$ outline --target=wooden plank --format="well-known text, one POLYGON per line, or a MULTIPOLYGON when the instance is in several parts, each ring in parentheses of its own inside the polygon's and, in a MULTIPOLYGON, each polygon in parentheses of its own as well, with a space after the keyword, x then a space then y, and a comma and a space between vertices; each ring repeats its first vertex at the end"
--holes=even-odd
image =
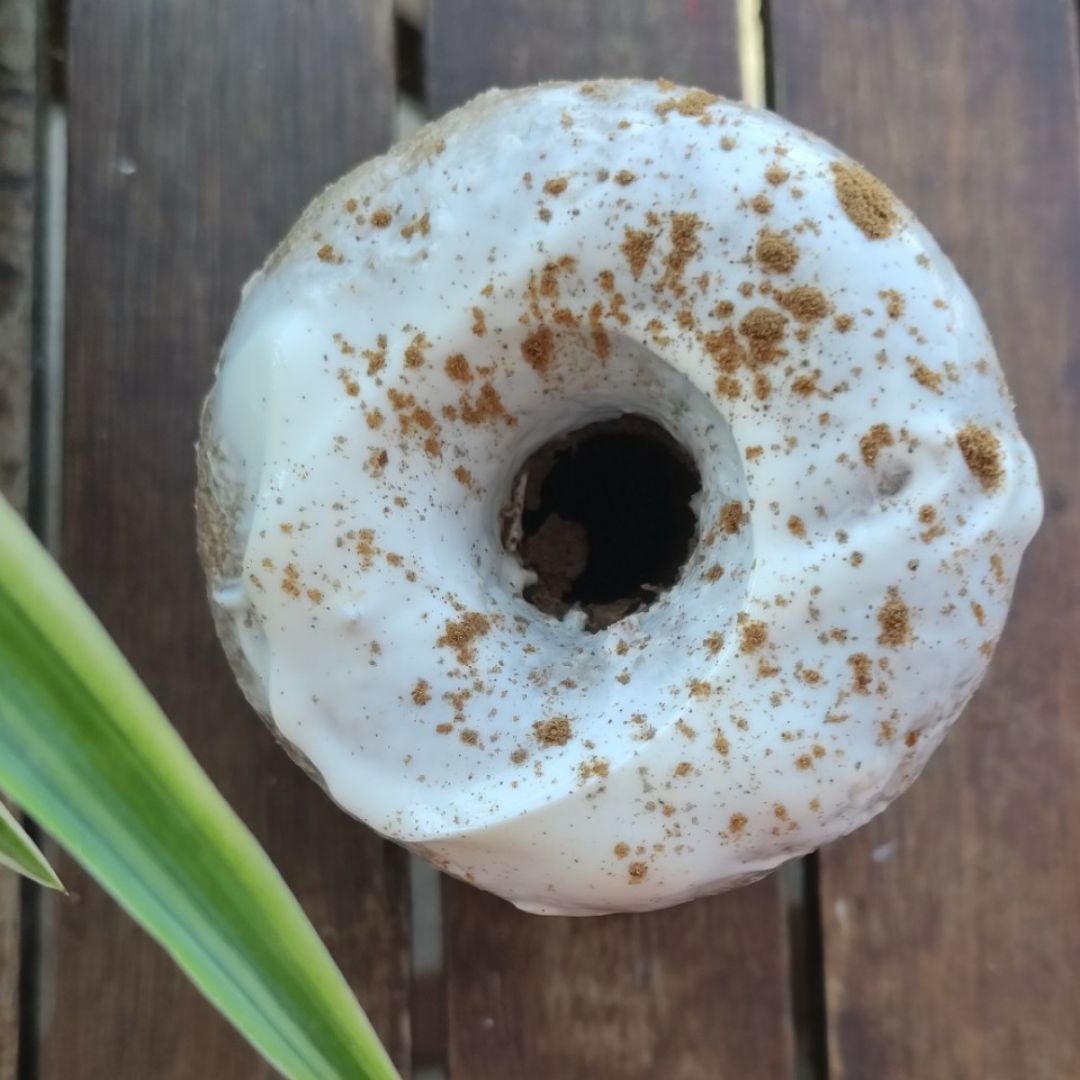
POLYGON ((586 79, 601 76, 665 77, 735 98, 741 94, 735 0, 558 0, 540 5, 526 0, 431 0, 428 51, 430 101, 436 115, 495 85, 507 87, 554 79, 586 79))
POLYGON ((978 296, 1002 357, 1025 431, 1035 446, 1048 499, 1048 519, 1023 568, 1011 621, 985 687, 916 787, 884 817, 821 855, 831 1072, 836 1077, 1059 1080, 1080 1075, 1080 749, 1076 734, 1080 637, 1080 437, 1075 306, 1080 267, 1080 217, 1077 200, 1077 27, 1072 0, 948 0, 908 0, 903 4, 857 0, 773 0, 772 27, 779 110, 833 140, 887 179, 940 239, 978 296))
POLYGON ((35 152, 38 48, 36 4, 30 0, 0 0, 0 493, 22 512, 26 509, 29 486, 30 401, 31 389, 31 326, 33 291, 33 248, 35 209, 35 152))
MULTIPOLYGON (((70 127, 64 565, 228 798, 262 841, 308 911, 403 1069, 409 1057, 404 856, 340 813, 280 751, 241 699, 215 640, 195 554, 193 508, 196 414, 243 281, 321 186, 390 140, 393 86, 390 0, 345 5, 335 0, 227 0, 211 5, 172 0, 72 4, 70 32, 70 127)), ((67 859, 60 868, 73 896, 58 905, 47 937, 49 986, 41 1077, 110 1080, 121 1078, 264 1077, 271 1071, 205 1004, 163 954, 67 859)))
POLYGON ((0 1080, 15 1080, 19 1049, 19 1003, 18 998, 20 967, 19 954, 20 912, 19 908, 20 884, 14 874, 5 872, 0 879, 0 1080))
POLYGON ((553 1077, 587 1077, 591 1080, 710 1080, 754 1078, 774 1080, 792 1075, 792 1035, 787 983, 787 955, 777 875, 742 890, 657 913, 584 919, 527 916, 496 898, 454 882, 447 886, 449 1057, 451 1080, 549 1080, 553 1077))
MULTIPOLYGON (((784 1077, 792 1071, 792 1026, 788 987, 788 955, 779 878, 773 877, 748 889, 657 914, 582 920, 525 916, 498 899, 447 881, 447 968, 450 1074, 463 1080, 548 1080, 552 1077, 631 1080, 652 1075, 678 1080, 784 1077)), ((662 76, 730 94, 739 93, 734 5, 721 1, 674 5, 646 0, 568 0, 555 4, 436 0, 429 32, 429 88, 438 112, 491 85, 517 85, 546 79, 616 75, 662 76)))
MULTIPOLYGON (((25 514, 29 492, 35 187, 35 145, 38 61, 37 8, 33 0, 0 0, 0 494, 25 514)), ((20 881, 12 874, 0 871, 0 1080, 14 1080, 18 1064, 19 1045, 20 913, 20 881)))

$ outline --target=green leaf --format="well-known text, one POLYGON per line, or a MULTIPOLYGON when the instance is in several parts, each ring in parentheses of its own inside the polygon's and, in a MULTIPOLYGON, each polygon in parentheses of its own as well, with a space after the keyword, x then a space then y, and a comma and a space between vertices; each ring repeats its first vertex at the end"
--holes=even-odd
POLYGON ((3 803, 0 801, 0 867, 6 867, 22 874, 39 884, 62 891, 63 887, 60 881, 40 850, 3 803))
POLYGON ((341 974, 296 901, 261 848, 212 785, 97 620, 11 508, 0 497, 0 785, 77 858, 168 951, 200 989, 280 1072, 297 1080, 390 1080, 398 1076, 341 974))

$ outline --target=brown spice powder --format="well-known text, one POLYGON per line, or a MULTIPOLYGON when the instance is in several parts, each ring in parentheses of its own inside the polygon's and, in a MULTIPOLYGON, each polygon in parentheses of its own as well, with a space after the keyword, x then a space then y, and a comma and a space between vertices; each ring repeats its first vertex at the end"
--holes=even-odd
POLYGON ((711 359, 720 370, 729 374, 734 373, 739 366, 746 363, 748 354, 746 350, 739 342, 732 327, 727 327, 719 331, 710 331, 704 336, 703 344, 711 359))
POLYGON ((534 733, 538 741, 545 747, 564 746, 572 739, 572 727, 570 719, 565 716, 556 716, 543 721, 537 721, 533 726, 534 733))
POLYGON ((501 397, 490 382, 484 382, 474 403, 466 394, 459 399, 460 413, 461 420, 471 426, 476 427, 486 424, 494 424, 502 420, 507 426, 516 426, 517 420, 507 412, 501 397))
POLYGON ((850 656, 847 661, 853 672, 853 689, 856 694, 869 695, 873 682, 873 674, 872 661, 868 655, 860 652, 850 656))
POLYGON ((740 500, 732 500, 723 506, 719 514, 718 525, 726 535, 735 535, 740 531, 743 524, 750 519, 740 500))
POLYGON ((405 353, 405 363, 407 368, 418 368, 424 364, 424 350, 429 347, 429 343, 423 333, 418 333, 406 348, 405 353))
POLYGON ((745 623, 741 629, 740 651, 744 653, 753 653, 765 645, 768 639, 768 630, 765 623, 758 621, 753 621, 745 623))
POLYGON ((589 318, 593 350, 597 357, 602 361, 606 360, 610 354, 610 340, 607 332, 603 324, 603 306, 600 302, 596 302, 590 307, 589 318))
POLYGON ((281 584, 281 588, 286 594, 297 598, 301 595, 301 591, 299 583, 299 572, 294 564, 290 563, 285 566, 281 584))
POLYGON ((911 368, 912 377, 921 385, 939 395, 942 391, 942 375, 929 368, 914 356, 908 356, 907 361, 911 368))
POLYGON ((456 353, 447 358, 444 367, 447 375, 456 382, 465 383, 471 382, 473 378, 470 363, 462 353, 456 353))
POLYGON ((821 392, 818 384, 818 380, 821 376, 821 372, 818 368, 813 373, 809 375, 800 376, 793 381, 791 385, 792 392, 803 397, 809 397, 816 393, 821 392))
POLYGON ((546 375, 550 367, 554 354, 554 345, 553 334, 549 326, 541 326, 525 338, 521 347, 522 354, 527 363, 541 376, 546 375))
POLYGON ((701 249, 698 233, 703 224, 697 214, 689 212, 677 212, 672 214, 670 235, 671 249, 665 259, 666 272, 662 284, 671 288, 677 295, 683 291, 681 280, 688 263, 701 249))
POLYGON ((635 279, 639 278, 651 254, 655 241, 655 235, 643 230, 634 229, 627 226, 625 230, 625 239, 620 249, 627 258, 632 274, 635 279))
POLYGON ((790 273, 798 262, 799 256, 798 248, 789 237, 768 229, 762 229, 758 236, 756 248, 756 257, 766 271, 771 273, 782 274, 790 273))
POLYGON ((776 297, 778 303, 793 315, 796 320, 802 323, 812 323, 825 318, 829 314, 830 306, 824 294, 817 288, 810 286, 800 286, 785 293, 779 293, 776 297))
POLYGON ((898 589, 893 587, 888 590, 888 598, 876 614, 881 631, 877 639, 878 643, 886 646, 897 647, 907 643, 911 639, 910 610, 900 596, 898 589))
POLYGON ((1000 441, 989 428, 969 423, 957 433, 957 441, 966 465, 986 492, 992 492, 1000 486, 1005 475, 1000 441))
POLYGON ((665 119, 673 111, 684 117, 705 118, 707 108, 718 100, 717 96, 701 89, 691 89, 681 97, 668 99, 658 104, 655 109, 658 115, 665 119))
POLYGON ((879 297, 886 302, 886 311, 888 316, 893 319, 898 319, 904 314, 905 306, 905 300, 902 294, 894 289, 888 289, 879 292, 879 297))
POLYGON ((435 641, 438 646, 450 647, 455 651, 459 662, 465 665, 471 664, 475 659, 474 643, 476 639, 485 635, 490 631, 491 625, 490 620, 481 613, 468 613, 458 620, 447 620, 443 635, 435 641))
POLYGON ((830 166, 834 176, 834 185, 838 200, 849 219, 871 240, 882 239, 891 236, 899 221, 894 195, 884 184, 854 162, 835 162, 830 166))
POLYGON ((1003 559, 1000 555, 995 553, 990 556, 990 566, 996 582, 1001 585, 1005 584, 1007 579, 1005 572, 1003 559))
POLYGON ((775 311, 764 307, 755 307, 741 321, 739 325, 740 332, 749 339, 751 356, 755 362, 763 364, 773 362, 786 353, 777 346, 786 334, 787 318, 775 311))
POLYGON ((879 423, 872 426, 866 435, 862 436, 859 443, 861 456, 865 464, 869 467, 874 466, 882 448, 893 446, 895 442, 893 434, 887 424, 879 423))
POLYGON ((422 236, 427 236, 430 232, 430 221, 429 214, 426 212, 420 216, 415 218, 400 229, 401 236, 407 240, 411 240, 414 235, 418 233, 422 236))

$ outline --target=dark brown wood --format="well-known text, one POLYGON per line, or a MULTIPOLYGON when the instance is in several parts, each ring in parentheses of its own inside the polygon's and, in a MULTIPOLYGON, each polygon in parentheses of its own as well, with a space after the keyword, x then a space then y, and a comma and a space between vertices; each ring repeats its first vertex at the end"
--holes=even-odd
POLYGON ((587 919, 523 915, 499 899, 456 883, 449 884, 447 973, 450 1023, 450 1072, 452 1080, 549 1080, 554 1077, 600 1080, 716 1080, 720 1078, 774 1080, 792 1075, 792 1030, 787 980, 787 954, 777 880, 775 876, 733 893, 644 916, 611 916, 587 919))
MULTIPOLYGON (((0 0, 0 495, 25 514, 29 491, 32 346, 33 244, 35 214, 35 145, 38 62, 37 6, 34 0, 0 0)), ((19 986, 20 882, 12 873, 0 871, 0 1080, 15 1080, 19 1049, 19 986)))
MULTIPOLYGON (((230 0, 208 5, 171 0, 72 4, 70 34, 70 140, 64 536, 64 565, 234 807, 260 838, 311 916, 402 1069, 409 1060, 404 857, 340 813, 276 746, 237 692, 212 630, 195 550, 192 502, 197 411, 243 281, 322 185, 390 141, 393 93, 391 0, 345 3, 334 0, 230 0)), ((67 859, 60 868, 73 896, 56 904, 49 932, 41 1077, 120 1080, 265 1077, 271 1071, 199 997, 161 951, 67 859)))
POLYGON ((525 0, 431 0, 428 52, 430 101, 436 115, 495 85, 507 87, 554 79, 583 79, 611 76, 665 77, 737 98, 741 92, 735 0, 551 0, 542 4, 525 0))
POLYGON ((0 494, 21 511, 25 511, 29 486, 30 400, 31 382, 31 326, 33 291, 35 196, 35 153, 38 45, 36 4, 31 0, 0 0, 0 494))
POLYGON ((0 872, 0 1080, 15 1080, 19 1047, 19 1003, 18 999, 20 967, 19 946, 20 922, 20 880, 7 870, 0 872))
MULTIPOLYGON (((626 1080, 663 1075, 668 1080, 717 1080, 724 1077, 776 1079, 791 1074, 793 1054, 787 947, 780 882, 775 876, 749 889, 657 914, 582 920, 527 916, 494 898, 457 883, 447 882, 447 969, 451 1080, 549 1080, 554 1077, 626 1080)), ((553 4, 435 0, 428 41, 430 95, 438 112, 492 85, 510 86, 554 78, 639 75, 661 76, 737 96, 739 81, 734 4, 721 0, 681 3, 622 0, 563 0, 553 4)))
POLYGON ((1023 567, 1011 620, 985 687, 916 787, 874 824, 822 853, 821 901, 824 925, 831 1075, 837 1077, 1061 1080, 1080 1075, 1080 749, 1076 705, 1080 698, 1080 471, 1080 404, 1075 307, 1080 267, 1080 219, 1077 196, 1077 25, 1072 0, 904 0, 772 0, 774 69, 779 111, 827 136, 887 179, 939 238, 980 299, 1017 399, 1020 420, 1038 455, 1048 502, 1047 520, 1023 567))

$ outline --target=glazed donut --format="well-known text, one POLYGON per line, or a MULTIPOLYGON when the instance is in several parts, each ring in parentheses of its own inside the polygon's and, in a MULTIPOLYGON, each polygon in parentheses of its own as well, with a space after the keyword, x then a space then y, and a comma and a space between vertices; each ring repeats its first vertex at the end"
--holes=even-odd
POLYGON ((931 236, 881 182, 826 143, 771 114, 665 82, 603 81, 487 93, 325 190, 245 289, 201 422, 198 504, 200 547, 218 630, 247 698, 342 808, 450 872, 538 913, 582 914, 657 908, 741 884, 862 824, 909 785, 978 685, 1003 627, 1021 554, 1043 510, 1035 462, 1018 429, 990 338, 973 299, 931 236))

